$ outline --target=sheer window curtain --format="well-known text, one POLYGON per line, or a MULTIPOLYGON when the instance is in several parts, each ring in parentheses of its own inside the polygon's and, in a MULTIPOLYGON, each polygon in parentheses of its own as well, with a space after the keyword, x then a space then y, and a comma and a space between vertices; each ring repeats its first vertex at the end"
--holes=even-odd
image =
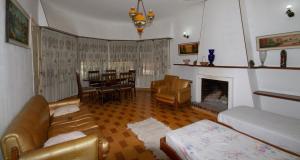
POLYGON ((108 67, 108 42, 107 40, 103 40, 88 38, 78 38, 78 52, 80 68, 81 77, 86 80, 88 71, 100 71, 100 73, 103 73, 108 67))
POLYGON ((137 51, 137 42, 135 41, 110 41, 109 44, 109 69, 113 69, 118 70, 116 71, 120 73, 123 72, 127 72, 131 69, 137 69, 138 65, 139 55, 137 51))
POLYGON ((38 93, 44 96, 49 101, 55 101, 76 95, 78 92, 75 72, 80 70, 81 76, 82 79, 87 78, 87 72, 91 70, 99 70, 101 74, 107 69, 115 69, 119 72, 126 72, 134 68, 137 72, 137 87, 142 88, 149 88, 152 80, 162 79, 167 72, 170 64, 170 60, 169 56, 170 52, 170 40, 168 39, 133 41, 119 41, 103 40, 91 38, 86 38, 74 36, 46 28, 41 27, 39 31, 35 35, 37 38, 35 42, 37 42, 37 54, 34 54, 36 57, 34 61, 39 61, 34 66, 38 76, 37 75, 38 85, 38 93))
POLYGON ((69 35, 58 32, 44 28, 41 28, 41 56, 39 60, 40 81, 39 86, 39 94, 43 95, 48 101, 55 101, 63 99, 77 94, 77 85, 75 73, 78 67, 77 52, 77 37, 69 35))
POLYGON ((139 60, 139 67, 137 76, 137 83, 139 87, 144 88, 149 88, 152 80, 162 79, 167 72, 170 65, 169 54, 170 56, 170 40, 168 39, 161 39, 159 40, 147 40, 138 42, 138 47, 140 59, 139 60))

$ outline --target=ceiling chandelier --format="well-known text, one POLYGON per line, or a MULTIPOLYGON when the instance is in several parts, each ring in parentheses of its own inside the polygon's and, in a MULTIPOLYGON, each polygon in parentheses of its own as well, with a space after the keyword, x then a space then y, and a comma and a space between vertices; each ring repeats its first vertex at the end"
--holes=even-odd
POLYGON ((136 28, 139 35, 140 35, 140 37, 143 32, 145 27, 153 22, 155 16, 154 12, 150 9, 147 14, 142 0, 138 0, 136 9, 135 7, 130 8, 129 12, 129 16, 132 20, 136 28), (142 11, 140 11, 140 4, 142 7, 142 11))

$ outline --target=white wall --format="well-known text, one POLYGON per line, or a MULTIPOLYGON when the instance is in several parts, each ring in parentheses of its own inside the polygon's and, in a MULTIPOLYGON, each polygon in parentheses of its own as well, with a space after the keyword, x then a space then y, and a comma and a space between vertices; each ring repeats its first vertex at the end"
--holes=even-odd
MULTIPOLYGON (((244 44, 238 4, 238 0, 229 0, 225 1, 213 0, 208 0, 206 4, 204 15, 204 24, 203 33, 200 42, 200 46, 199 61, 201 61, 203 56, 207 57, 208 53, 208 49, 213 48, 215 49, 216 59, 214 63, 217 65, 234 65, 247 66, 247 59, 244 44)), ((233 77, 233 106, 244 105, 253 106, 252 92, 249 80, 247 69, 229 69, 207 68, 172 66, 171 73, 177 74, 186 79, 193 80, 192 89, 192 100, 196 101, 196 78, 198 74, 229 77, 233 77)), ((186 57, 186 56, 178 58, 177 51, 174 51, 172 57, 175 57, 172 63, 182 63, 182 59, 189 58, 194 60, 198 56, 190 57, 186 57)), ((198 22, 187 24, 186 29, 190 26, 197 26, 199 21, 202 19, 198 19, 198 22)), ((200 35, 200 30, 198 32, 200 35)))
MULTIPOLYGON (((272 34, 290 32, 295 31, 299 31, 300 27, 299 12, 300 14, 300 4, 298 0, 272 0, 271 4, 269 0, 244 0, 244 1, 248 24, 247 29, 249 31, 250 41, 248 44, 251 51, 249 56, 252 57, 256 64, 260 66, 259 54, 256 50, 256 42, 255 40, 257 36, 268 35, 272 34), (287 4, 293 5, 293 10, 295 13, 295 17, 289 18, 285 13, 287 4)), ((254 70, 257 78, 257 89, 297 95, 300 95, 300 85, 298 85, 300 78, 300 71, 274 70, 258 69, 260 70, 254 70)), ((293 117, 300 119, 300 106, 299 102, 296 102, 278 99, 259 96, 261 103, 260 107, 265 110, 293 117)), ((300 49, 287 49, 288 57, 287 62, 287 66, 294 67, 300 67, 299 58, 300 60, 300 49)), ((267 59, 265 65, 268 66, 280 66, 280 50, 275 50, 273 51, 268 51, 267 59)))
MULTIPOLYGON (((0 134, 1 136, 7 126, 13 118, 20 110, 23 106, 26 101, 33 95, 33 82, 32 61, 32 57, 31 50, 24 48, 11 44, 5 42, 5 0, 0 0, 0 26, 1 24, 0 31, 0 83, 0 134)), ((38 14, 38 0, 33 0, 29 1, 25 0, 20 0, 19 2, 30 16, 37 20, 38 14)))

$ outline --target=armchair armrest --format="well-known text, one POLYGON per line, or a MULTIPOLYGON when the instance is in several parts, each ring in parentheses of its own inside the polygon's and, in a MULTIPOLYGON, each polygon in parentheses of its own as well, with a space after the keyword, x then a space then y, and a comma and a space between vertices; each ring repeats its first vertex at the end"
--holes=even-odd
POLYGON ((98 135, 94 134, 96 135, 91 135, 74 140, 59 144, 31 151, 26 152, 20 155, 20 160, 42 160, 71 159, 78 159, 95 160, 102 159, 102 144, 99 144, 99 140, 98 135))
POLYGON ((53 110, 55 110, 57 108, 68 105, 78 105, 79 107, 80 103, 80 99, 79 98, 76 98, 72 99, 68 99, 55 102, 53 102, 49 103, 49 107, 50 111, 53 110))
POLYGON ((166 81, 162 80, 155 80, 157 81, 152 81, 151 84, 151 89, 159 86, 160 85, 164 85, 164 82, 166 81))
POLYGON ((184 88, 180 89, 177 93, 177 97, 178 103, 184 103, 190 100, 191 98, 191 88, 189 87, 184 88))
POLYGON ((157 89, 157 94, 162 93, 166 93, 168 89, 169 88, 165 85, 161 85, 163 86, 159 86, 157 89))

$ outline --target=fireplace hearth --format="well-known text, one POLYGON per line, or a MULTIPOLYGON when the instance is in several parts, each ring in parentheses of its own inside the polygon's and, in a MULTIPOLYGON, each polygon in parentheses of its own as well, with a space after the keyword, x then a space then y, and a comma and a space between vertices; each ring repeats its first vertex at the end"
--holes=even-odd
POLYGON ((217 113, 221 112, 228 109, 232 107, 232 78, 224 77, 217 77, 200 75, 198 76, 197 87, 197 102, 193 102, 193 106, 208 110, 217 113))
POLYGON ((215 80, 203 78, 202 81, 202 85, 201 87, 202 91, 201 100, 201 104, 202 106, 207 108, 208 107, 212 110, 216 111, 217 112, 223 111, 227 109, 228 109, 228 82, 224 81, 215 80))

